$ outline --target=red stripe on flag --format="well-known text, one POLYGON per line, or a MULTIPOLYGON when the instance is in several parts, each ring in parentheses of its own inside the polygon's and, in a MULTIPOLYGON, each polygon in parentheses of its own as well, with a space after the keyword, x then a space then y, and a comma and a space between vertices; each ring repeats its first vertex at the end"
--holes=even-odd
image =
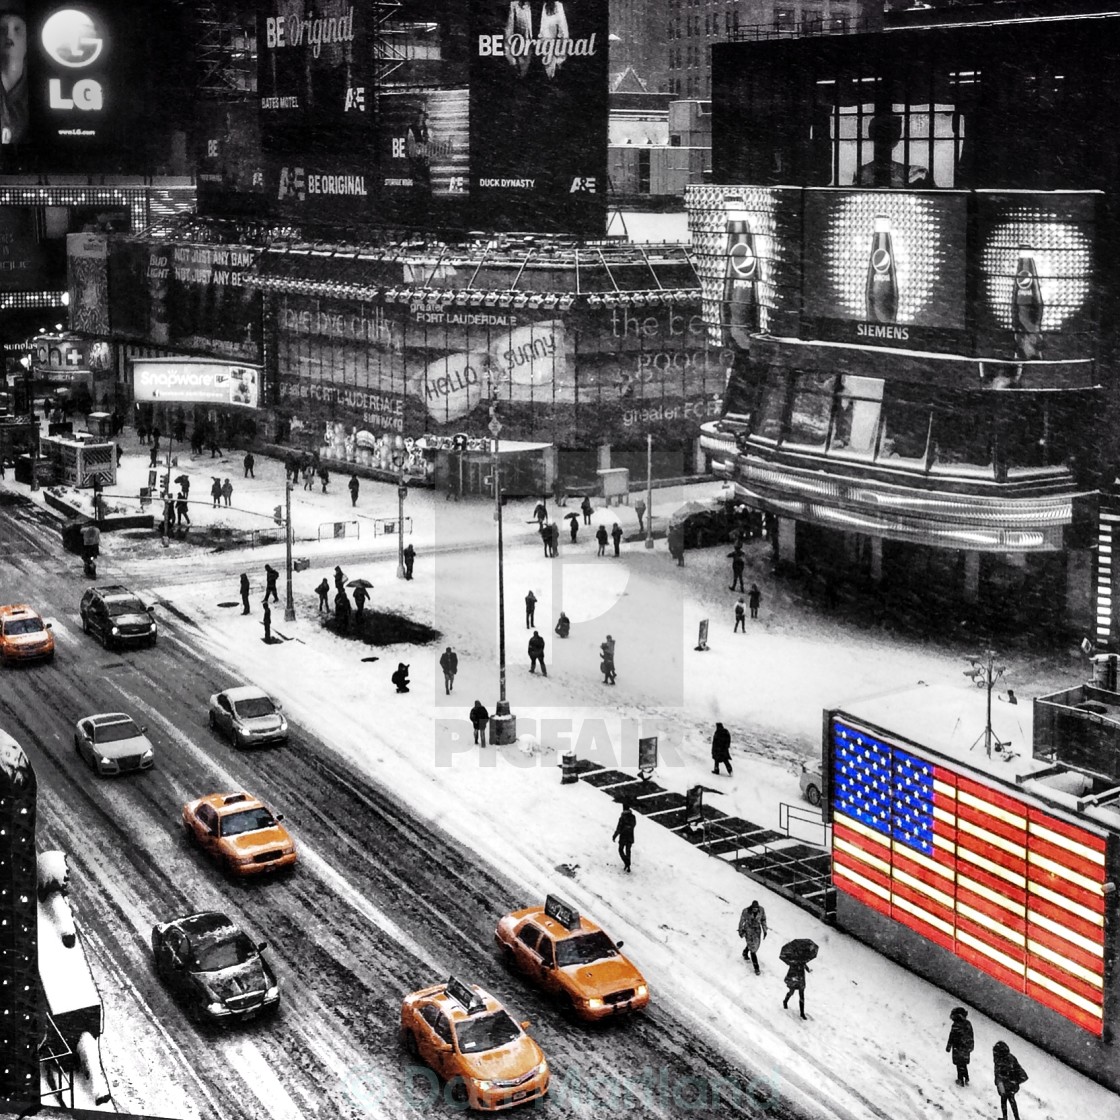
POLYGON ((1027 817, 1027 806, 1019 800, 991 787, 979 783, 962 775, 958 775, 956 779, 958 794, 967 793, 979 800, 986 802, 1006 812, 1021 817, 1025 821, 1027 817))
POLYGON ((837 890, 842 891, 885 916, 890 917, 891 912, 889 903, 872 892, 865 889, 858 884, 843 876, 834 876, 833 883, 837 890))
POLYGON ((1005 926, 1021 934, 1025 934, 1027 925, 1025 915, 1001 906, 987 897, 968 888, 966 884, 958 882, 956 896, 958 907, 965 905, 974 909, 1005 926))
POLYGON ((1023 976, 1010 969, 1006 968, 970 945, 962 943, 958 938, 956 945, 957 954, 964 960, 1013 989, 1020 992, 1024 991, 1024 981, 1023 976))
POLYGON ((962 878, 969 879, 999 895, 1021 905, 1025 905, 1027 900, 1027 887, 1017 888, 1006 880, 973 863, 963 857, 958 863, 958 884, 967 887, 967 883, 961 883, 962 878))
POLYGON ((1057 983, 1082 998, 1097 1004, 1102 1002, 1102 989, 1068 972, 1046 958, 1032 953, 1028 953, 1027 966, 1050 978, 1057 983))
POLYGON ((1103 1019, 1088 1012, 1081 1008, 1062 999, 1060 995, 1033 981, 1027 981, 1026 994, 1038 1002, 1043 1004, 1082 1028, 1098 1036, 1103 1035, 1103 1019))
POLYGON ((1036 924, 1030 924, 1029 929, 1029 938, 1046 947, 1096 976, 1101 976, 1103 972, 1103 957, 1087 951, 1054 933, 1036 924))
MULTIPOLYGON (((1105 879, 1104 867, 1067 850, 1037 835, 1031 835, 1029 842, 1030 851, 1094 883, 1103 883, 1105 879)), ((1083 887, 1070 883, 1064 888, 1063 893, 1075 892, 1078 900, 1082 894, 1089 894, 1083 887)), ((1050 871, 1037 867, 1032 873, 1032 878, 1044 875, 1051 880, 1061 877, 1050 871)), ((1096 892, 1092 892, 1092 897, 1099 897, 1096 892)))
POLYGON ((929 941, 940 945, 951 952, 955 951, 953 938, 935 926, 923 920, 918 916, 898 906, 893 906, 889 915, 894 919, 905 925, 919 934, 929 941))
POLYGON ((958 945, 960 933, 967 933, 975 939, 988 945, 1003 955, 1018 963, 1024 962, 1026 955, 1025 944, 1017 943, 996 930, 993 930, 958 911, 956 917, 956 925, 958 932, 958 945))
POLYGON ((991 834, 992 834, 1020 847, 1026 848, 1026 829, 1009 823, 974 806, 961 802, 957 809, 958 833, 963 836, 968 830, 960 828, 961 822, 969 822, 991 834))
POLYGON ((890 876, 876 868, 860 860, 855 856, 838 849, 833 850, 833 860, 834 866, 845 867, 880 887, 889 892, 891 884, 890 876))
MULTIPOLYGON (((955 922, 955 916, 951 906, 947 907, 923 893, 896 879, 893 885, 893 895, 907 901, 946 923, 952 929, 955 922)), ((896 917, 899 912, 899 908, 893 908, 892 912, 896 917)), ((951 939, 951 934, 945 934, 945 936, 951 939)))
MULTIPOLYGON (((984 861, 994 863, 1025 879, 1027 870, 1025 857, 1012 854, 962 830, 958 830, 957 839, 958 850, 975 853, 984 861)), ((1019 888, 1007 883, 1004 889, 1013 891, 1019 888)), ((972 861, 966 861, 973 867, 972 861)))
POLYGON ((1097 852, 1103 857, 1106 853, 1107 843, 1105 839, 1076 825, 1070 824, 1033 807, 1028 806, 1028 817, 1030 822, 1057 833, 1076 843, 1080 844, 1097 852))
POLYGON ((867 851, 874 856, 889 864, 891 855, 888 837, 879 838, 879 833, 873 838, 847 826, 840 815, 836 813, 834 817, 833 830, 834 845, 837 839, 842 839, 853 846, 867 851))
POLYGON ((1104 939, 1103 925, 1094 925, 1068 910, 1036 894, 1030 894, 1028 905, 1031 910, 1067 928, 1072 932, 1103 947, 1104 939))

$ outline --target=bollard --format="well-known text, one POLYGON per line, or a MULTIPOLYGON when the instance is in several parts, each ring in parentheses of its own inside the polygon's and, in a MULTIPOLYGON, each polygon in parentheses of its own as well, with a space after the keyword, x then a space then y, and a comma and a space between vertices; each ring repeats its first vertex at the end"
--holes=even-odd
POLYGON ((578 781, 577 757, 574 750, 567 750, 562 753, 561 757, 562 779, 562 784, 572 784, 578 781))

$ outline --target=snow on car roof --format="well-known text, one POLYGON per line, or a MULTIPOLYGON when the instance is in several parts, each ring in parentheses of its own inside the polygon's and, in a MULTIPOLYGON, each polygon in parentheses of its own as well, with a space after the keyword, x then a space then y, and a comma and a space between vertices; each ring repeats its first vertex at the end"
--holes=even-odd
POLYGON ((237 932, 238 928, 230 918, 219 912, 203 912, 178 919, 175 923, 189 938, 192 944, 198 944, 205 941, 215 941, 222 940, 237 932))
POLYGON ((25 784, 31 773, 31 764, 19 743, 6 732, 0 731, 0 772, 6 774, 11 784, 18 788, 25 784))
POLYGON ((97 726, 104 726, 116 723, 127 722, 133 722, 132 717, 125 713, 119 712, 109 712, 107 713, 99 713, 84 717, 97 726))
POLYGON ((233 702, 254 698, 268 698, 269 694, 262 689, 255 686, 238 686, 224 690, 224 695, 233 702))

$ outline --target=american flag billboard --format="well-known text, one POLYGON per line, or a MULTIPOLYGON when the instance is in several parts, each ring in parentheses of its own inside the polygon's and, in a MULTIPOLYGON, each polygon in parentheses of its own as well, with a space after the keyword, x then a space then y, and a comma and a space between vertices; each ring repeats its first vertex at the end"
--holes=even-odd
POLYGON ((830 732, 833 827, 832 856, 835 887, 1099 1037, 1104 1032, 1106 836, 1060 819, 981 776, 974 776, 835 717, 830 732))

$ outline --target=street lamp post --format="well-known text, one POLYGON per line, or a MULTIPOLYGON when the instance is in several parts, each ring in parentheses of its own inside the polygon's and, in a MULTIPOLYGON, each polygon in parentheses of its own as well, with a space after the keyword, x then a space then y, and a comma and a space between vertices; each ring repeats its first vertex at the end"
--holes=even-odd
POLYGON ((291 480, 286 476, 285 528, 286 532, 286 598, 284 616, 286 622, 295 622, 295 614, 293 592, 293 568, 292 547, 293 541, 291 511, 291 495, 293 487, 291 480))
POLYGON ((516 742, 516 717, 511 713, 506 694, 506 650, 505 633, 503 525, 500 472, 499 445, 498 439, 502 426, 497 417, 496 404, 492 404, 489 430, 492 436, 492 470, 495 500, 495 519, 497 524, 498 582, 499 674, 499 696, 490 726, 490 742, 496 746, 516 742))
POLYGON ((404 503, 408 493, 405 477, 402 471, 398 485, 398 519, 397 523, 398 535, 398 558, 397 579, 406 579, 404 557, 403 534, 404 503))
POLYGON ((652 502, 652 434, 647 433, 647 499, 645 548, 651 550, 654 546, 652 532, 652 521, 653 517, 652 502))

